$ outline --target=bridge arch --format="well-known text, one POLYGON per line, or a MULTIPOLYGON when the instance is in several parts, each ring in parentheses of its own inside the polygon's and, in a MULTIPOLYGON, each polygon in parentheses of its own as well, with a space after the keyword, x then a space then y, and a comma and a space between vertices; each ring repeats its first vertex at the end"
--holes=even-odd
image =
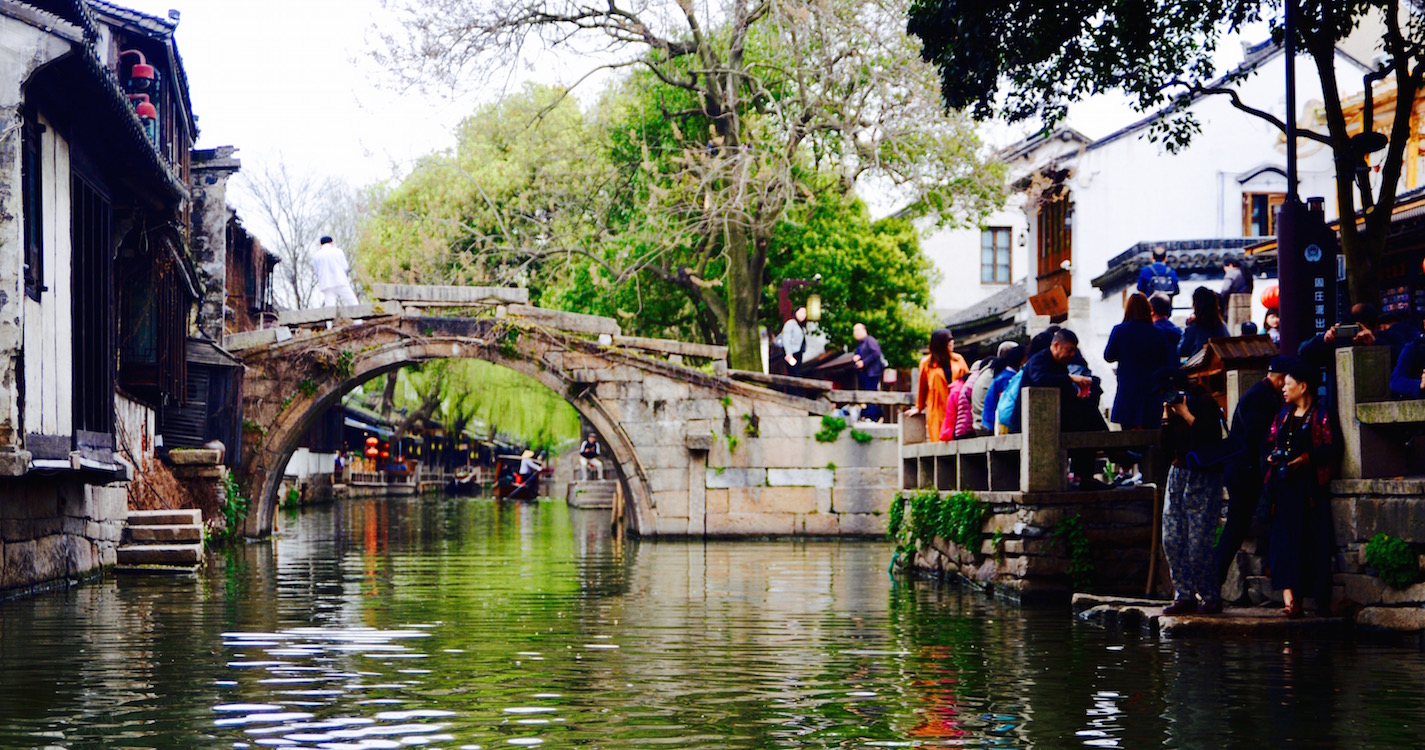
POLYGON ((652 492, 635 445, 619 424, 619 416, 598 397, 593 383, 564 367, 565 353, 598 347, 593 342, 491 319, 427 318, 393 318, 346 326, 244 351, 241 356, 248 369, 244 389, 244 432, 239 481, 251 504, 243 532, 251 538, 271 534, 284 470, 302 438, 320 416, 357 385, 409 365, 444 359, 476 358, 520 372, 563 396, 595 429, 616 461, 615 470, 629 500, 630 518, 635 533, 653 529, 652 492))

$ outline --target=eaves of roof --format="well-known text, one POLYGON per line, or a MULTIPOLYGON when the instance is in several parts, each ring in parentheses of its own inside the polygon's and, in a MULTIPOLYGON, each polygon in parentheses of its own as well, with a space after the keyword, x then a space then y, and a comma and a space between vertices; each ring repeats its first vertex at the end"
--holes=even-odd
POLYGON ((953 313, 944 318, 942 322, 946 327, 970 327, 987 320, 1001 318, 1006 314, 1012 314, 1025 304, 1027 295, 1023 279, 967 307, 953 313))
POLYGON ((42 9, 33 5, 12 0, 0 0, 0 14, 28 24, 76 44, 82 43, 85 38, 85 30, 79 23, 69 20, 54 12, 42 9))
POLYGON ((141 34, 162 43, 168 58, 168 66, 175 79, 172 83, 180 94, 179 99, 184 118, 196 141, 197 125, 193 112, 185 69, 174 39, 177 22, 142 13, 100 0, 87 0, 103 20, 141 34))
POLYGON ((1180 274, 1203 273, 1213 275, 1221 273, 1223 262, 1229 257, 1241 255, 1246 248, 1259 242, 1259 238, 1221 238, 1217 239, 1183 240, 1156 242, 1139 242, 1109 261, 1105 272, 1092 280, 1090 284, 1106 295, 1111 294, 1136 283, 1140 270, 1151 262, 1151 255, 1154 248, 1161 247, 1167 251, 1166 264, 1180 274))

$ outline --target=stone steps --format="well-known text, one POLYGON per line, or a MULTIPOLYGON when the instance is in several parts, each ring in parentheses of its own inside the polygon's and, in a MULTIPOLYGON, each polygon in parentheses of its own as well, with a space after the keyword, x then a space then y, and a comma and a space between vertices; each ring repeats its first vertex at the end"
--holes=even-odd
POLYGON ((189 510, 161 510, 139 511, 129 510, 126 523, 129 527, 142 526, 186 524, 194 524, 201 525, 202 521, 201 511, 196 509, 189 510))
POLYGON ((567 503, 572 507, 587 509, 608 509, 612 508, 617 486, 617 480, 595 480, 572 482, 568 485, 567 503))
POLYGON ((165 543, 198 542, 202 541, 202 527, 196 524, 175 524, 165 525, 132 526, 127 529, 124 541, 130 543, 165 543))
POLYGON ((201 510, 181 510, 130 511, 123 536, 124 544, 117 549, 117 565, 127 567, 140 567, 146 569, 192 570, 203 563, 203 530, 201 510))

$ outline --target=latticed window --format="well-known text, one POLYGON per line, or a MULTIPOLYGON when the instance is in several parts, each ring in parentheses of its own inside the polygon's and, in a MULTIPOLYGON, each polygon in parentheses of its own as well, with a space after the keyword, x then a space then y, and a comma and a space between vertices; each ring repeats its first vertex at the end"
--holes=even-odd
POLYGON ((981 250, 981 283, 1008 284, 1011 279, 1011 250, 1010 245, 1012 234, 1010 228, 1000 227, 982 229, 981 250))

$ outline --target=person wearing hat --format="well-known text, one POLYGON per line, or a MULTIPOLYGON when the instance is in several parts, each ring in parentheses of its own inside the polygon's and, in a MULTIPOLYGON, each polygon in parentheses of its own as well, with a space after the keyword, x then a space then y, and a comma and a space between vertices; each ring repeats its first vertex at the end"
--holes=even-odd
MULTIPOLYGON (((1228 496, 1227 520, 1216 546, 1217 576, 1219 585, 1225 582, 1232 562, 1258 514, 1258 507, 1262 494, 1267 437, 1273 421, 1283 405, 1283 387, 1286 373, 1300 363, 1296 357, 1280 355, 1270 359, 1267 375, 1252 386, 1239 398, 1232 417, 1226 448, 1228 455, 1224 462, 1224 481, 1228 496)), ((1259 542, 1266 542, 1258 533, 1259 542)))
POLYGON ((529 478, 543 469, 543 465, 535 459, 535 453, 531 450, 526 449, 522 454, 519 472, 521 484, 525 483, 529 478))
POLYGON ((1285 616, 1295 618, 1303 614, 1302 598, 1314 597, 1319 611, 1329 609, 1331 584, 1331 560, 1334 547, 1329 485, 1342 445, 1333 410, 1317 397, 1318 367, 1297 361, 1286 369, 1283 388, 1285 405, 1274 420, 1269 433, 1266 491, 1271 519, 1270 542, 1267 557, 1273 588, 1283 592, 1285 616))
POLYGON ((1163 449, 1171 459, 1162 518, 1163 547, 1175 593, 1174 603, 1163 609, 1164 616, 1195 613, 1214 614, 1222 611, 1220 584, 1216 576, 1213 538, 1221 512, 1222 470, 1220 462, 1206 457, 1221 454, 1223 415, 1214 397, 1199 385, 1190 382, 1178 367, 1166 367, 1153 375, 1154 389, 1164 400, 1160 432, 1163 449))

